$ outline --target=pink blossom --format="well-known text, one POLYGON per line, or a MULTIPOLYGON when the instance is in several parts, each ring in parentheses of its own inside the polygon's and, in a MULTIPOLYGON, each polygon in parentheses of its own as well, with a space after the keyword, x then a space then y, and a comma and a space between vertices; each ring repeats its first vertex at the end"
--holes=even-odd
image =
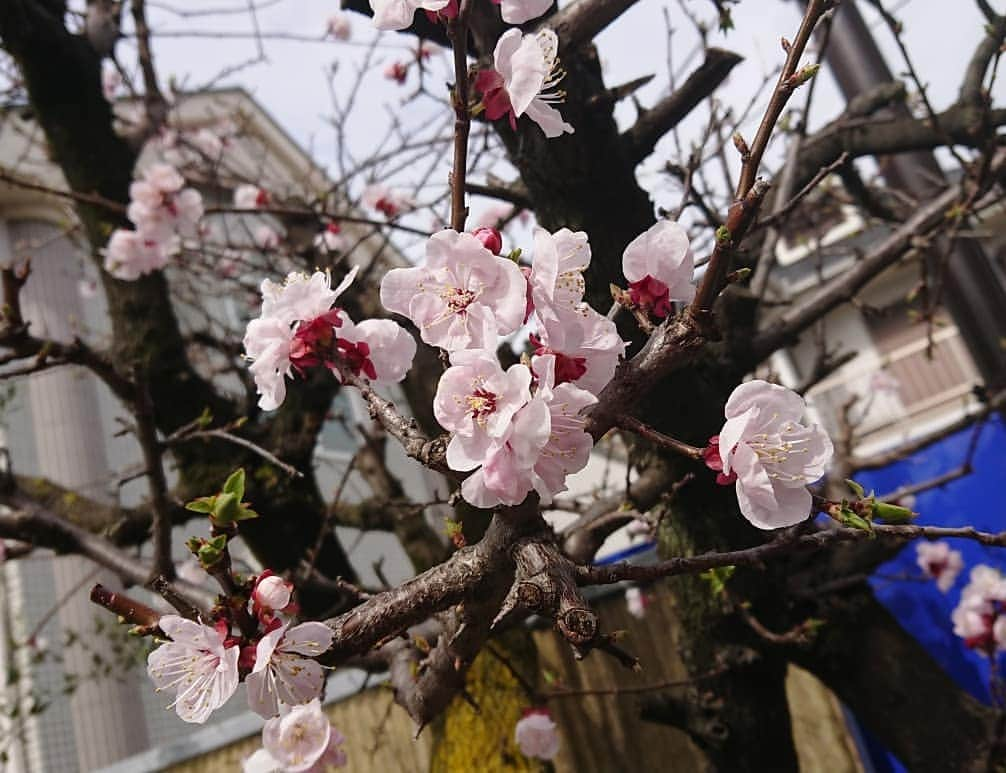
POLYGON ((284 612, 289 613, 292 600, 293 584, 274 574, 269 570, 265 570, 256 580, 251 597, 254 614, 265 623, 269 623, 277 612, 284 612))
POLYGON ((184 179, 175 168, 167 164, 157 163, 145 170, 143 178, 130 185, 130 203, 127 209, 127 216, 145 240, 164 242, 176 234, 185 237, 194 235, 203 212, 202 196, 192 188, 183 189, 184 179))
POLYGON ((182 720, 194 723, 204 723, 211 712, 224 704, 236 691, 239 679, 238 668, 239 648, 227 642, 226 626, 213 628, 173 615, 160 618, 159 627, 172 640, 161 645, 148 656, 148 673, 158 690, 175 690, 176 696, 171 705, 182 720))
MULTIPOLYGON (((328 773, 332 769, 344 767, 348 761, 348 757, 345 751, 341 748, 346 739, 335 727, 331 725, 330 730, 328 745, 323 753, 310 767, 306 769, 307 773, 328 773)), ((242 762, 242 773, 284 773, 295 769, 300 771, 300 767, 287 767, 276 761, 265 749, 261 748, 242 762)))
POLYGON ((481 350, 468 350, 451 353, 452 365, 441 375, 434 401, 434 414, 441 426, 453 434, 446 453, 446 460, 451 469, 462 471, 472 470, 481 465, 494 439, 503 438, 510 430, 514 416, 530 399, 531 373, 525 365, 517 364, 503 371, 494 353, 481 350))
POLYGON ((279 770, 295 772, 312 770, 313 766, 327 753, 333 731, 329 721, 321 706, 320 700, 315 699, 306 704, 292 707, 289 711, 278 717, 268 720, 263 729, 262 736, 264 750, 277 765, 279 770))
POLYGON ((241 209, 255 209, 268 206, 271 198, 268 191, 258 186, 250 184, 241 184, 235 188, 233 198, 235 207, 241 209))
POLYGON ((403 30, 412 24, 415 11, 419 9, 436 12, 447 6, 449 0, 369 0, 374 13, 373 19, 375 27, 379 30, 403 30))
POLYGON ((313 659, 323 654, 331 645, 333 632, 326 624, 318 622, 307 622, 291 627, 281 625, 262 637, 256 648, 254 668, 246 681, 250 709, 266 718, 278 715, 280 702, 292 706, 307 703, 320 695, 324 682, 323 668, 313 659))
POLYGON ((555 384, 571 382, 597 396, 611 379, 625 351, 625 343, 619 335, 615 323, 584 304, 577 312, 560 312, 555 321, 540 327, 538 335, 532 335, 531 340, 536 355, 555 355, 555 384))
POLYGON ((506 335, 517 329, 524 320, 526 281, 514 261, 492 255, 472 234, 444 230, 433 235, 427 242, 425 264, 419 267, 393 269, 384 276, 380 291, 381 301, 388 310, 409 317, 418 326, 423 342, 451 351, 495 346, 495 334, 506 335))
POLYGON ((632 302, 649 310, 658 318, 666 317, 671 312, 670 301, 692 301, 696 290, 692 282, 694 270, 694 259, 686 232, 678 223, 662 219, 631 242, 623 252, 623 272, 629 283, 629 291, 632 302))
POLYGON ((112 234, 104 251, 105 258, 104 265, 105 270, 118 279, 126 281, 134 281, 141 276, 161 269, 169 263, 172 255, 179 247, 176 237, 163 242, 143 237, 140 233, 117 228, 112 234))
POLYGON ((932 543, 926 542, 919 542, 917 546, 917 564, 924 573, 936 580, 940 592, 946 593, 954 584, 958 575, 963 568, 963 560, 960 552, 951 549, 948 543, 941 541, 932 543))
POLYGON ((268 225, 262 224, 256 228, 253 235, 254 243, 262 250, 275 250, 279 246, 281 239, 280 234, 274 229, 268 225))
POLYGON ((726 422, 719 434, 719 450, 722 457, 724 475, 737 474, 736 491, 742 514, 757 528, 772 529, 793 525, 806 519, 810 515, 812 497, 806 487, 821 477, 833 453, 832 443, 825 432, 816 425, 807 426, 801 423, 805 408, 804 400, 792 390, 760 380, 754 380, 740 385, 733 391, 725 407, 726 422))
POLYGON ((535 356, 533 360, 533 369, 538 378, 536 397, 543 400, 549 409, 549 438, 534 465, 534 486, 544 504, 550 503, 554 495, 567 490, 566 482, 567 476, 586 467, 593 445, 593 439, 585 430, 585 418, 581 413, 586 407, 597 402, 597 398, 589 392, 571 383, 557 383, 555 377, 555 365, 551 356, 535 356))
POLYGON ((414 203, 411 196, 403 192, 392 190, 380 184, 373 184, 366 187, 361 194, 361 205, 382 213, 388 218, 394 218, 404 210, 412 207, 414 203))
POLYGON ((351 35, 351 24, 347 15, 343 13, 337 13, 330 16, 327 21, 326 30, 326 35, 339 40, 345 41, 350 39, 351 35))
POLYGON ((585 419, 579 414, 583 408, 596 402, 596 397, 571 384, 554 385, 554 357, 536 358, 535 369, 541 374, 535 396, 519 410, 503 433, 492 438, 483 455, 481 468, 468 477, 462 485, 462 495, 469 503, 482 508, 520 504, 532 489, 537 491, 543 504, 549 504, 555 494, 566 490, 566 477, 586 466, 594 441, 584 430, 585 419))
POLYGON ((214 161, 219 159, 224 149, 225 144, 222 138, 210 128, 204 127, 196 131, 192 138, 192 142, 205 156, 214 161))
POLYGON ((515 740, 522 754, 527 757, 545 760, 552 760, 558 753, 560 745, 557 727, 547 709, 535 709, 525 713, 515 726, 515 740))
POLYGON ((367 348, 365 355, 369 360, 372 370, 368 378, 385 383, 396 383, 401 381, 411 367, 416 351, 416 342, 412 335, 394 321, 386 319, 367 319, 357 325, 347 318, 339 333, 340 342, 345 341, 355 344, 357 348, 365 344, 367 348))
MULTIPOLYGON (((574 232, 564 228, 553 234, 537 226, 534 230, 534 257, 529 282, 535 314, 544 326, 552 326, 554 336, 559 333, 560 314, 574 314, 582 308, 585 288, 583 273, 589 265, 592 256, 586 232, 574 232)), ((557 340, 555 345, 562 346, 563 342, 557 340)))
POLYGON ((475 89, 482 94, 486 117, 491 121, 508 116, 512 128, 516 130, 517 118, 525 114, 540 127, 547 137, 552 138, 574 131, 573 127, 564 121, 553 105, 563 102, 564 93, 555 88, 565 75, 557 61, 558 40, 554 32, 547 28, 525 36, 519 29, 511 28, 500 37, 494 50, 494 69, 479 71, 475 81, 475 89))
POLYGON ((329 222, 322 231, 315 236, 313 243, 316 250, 321 254, 327 254, 343 250, 345 245, 345 241, 342 235, 340 226, 337 223, 329 222))
POLYGON ((504 22, 513 25, 521 25, 544 14, 552 6, 552 0, 491 0, 501 6, 501 16, 504 22))

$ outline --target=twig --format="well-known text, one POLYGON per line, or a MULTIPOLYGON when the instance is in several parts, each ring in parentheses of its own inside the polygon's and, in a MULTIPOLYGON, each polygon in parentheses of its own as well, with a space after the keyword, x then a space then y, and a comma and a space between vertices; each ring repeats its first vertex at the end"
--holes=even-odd
POLYGON ((655 430, 634 417, 626 415, 620 415, 616 422, 619 427, 632 432, 662 447, 689 458, 697 460, 703 460, 703 449, 689 444, 655 430))
POLYGON ((469 17, 473 0, 461 0, 457 17, 447 23, 448 35, 452 43, 455 80, 452 102, 455 114, 453 168, 450 179, 451 197, 451 227, 456 231, 460 232, 464 230, 467 213, 465 198, 468 146, 470 127, 469 90, 467 52, 469 17))

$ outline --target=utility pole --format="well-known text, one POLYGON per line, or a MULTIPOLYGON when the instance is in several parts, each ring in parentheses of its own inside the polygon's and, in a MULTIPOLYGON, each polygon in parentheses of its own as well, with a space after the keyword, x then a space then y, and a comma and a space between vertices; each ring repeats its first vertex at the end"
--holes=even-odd
MULTIPOLYGON (((981 245, 975 238, 957 239, 942 276, 942 297, 987 387, 993 393, 1006 386, 1006 289, 1001 273, 989 259, 981 245)), ((856 5, 855 0, 843 0, 834 12, 825 59, 847 101, 881 83, 892 81, 894 77, 856 5)), ((878 159, 883 175, 889 185, 920 199, 930 198, 947 180, 932 151, 915 151, 878 159)), ((888 114, 898 117, 911 115, 908 107, 900 103, 887 108, 888 114)), ((929 261, 932 266, 939 266, 939 255, 929 261)))

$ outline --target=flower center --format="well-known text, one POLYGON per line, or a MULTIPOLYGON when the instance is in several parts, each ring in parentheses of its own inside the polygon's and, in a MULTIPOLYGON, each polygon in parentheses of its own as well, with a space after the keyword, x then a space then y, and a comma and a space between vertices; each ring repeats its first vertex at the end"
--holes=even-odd
POLYGON ((468 306, 476 300, 478 294, 474 291, 462 288, 448 287, 442 291, 442 298, 452 313, 465 313, 468 306))
POLYGON ((496 409, 497 396, 494 394, 480 387, 475 390, 465 398, 469 411, 477 423, 484 424, 486 420, 496 409))
POLYGON ((792 458, 807 454, 805 445, 807 438, 798 436, 804 428, 788 421, 777 436, 764 433, 759 433, 746 440, 747 445, 752 449, 766 468, 770 478, 788 482, 806 483, 811 481, 804 473, 793 470, 794 462, 799 466, 800 460, 792 458))

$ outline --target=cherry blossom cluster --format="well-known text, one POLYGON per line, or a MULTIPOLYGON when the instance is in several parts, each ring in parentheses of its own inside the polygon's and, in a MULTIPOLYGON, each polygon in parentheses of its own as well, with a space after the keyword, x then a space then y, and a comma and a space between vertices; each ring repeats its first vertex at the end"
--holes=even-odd
POLYGON ((157 162, 144 171, 143 178, 133 183, 130 188, 130 203, 127 209, 127 217, 135 225, 135 230, 118 229, 113 232, 105 249, 105 269, 119 280, 133 281, 146 274, 163 268, 181 248, 181 239, 195 237, 203 212, 202 196, 194 189, 184 187, 186 181, 172 165, 157 162))
POLYGON ((285 707, 281 715, 266 721, 262 734, 263 747, 244 760, 242 766, 243 773, 325 773, 331 769, 344 767, 347 763, 347 755, 341 747, 345 740, 344 736, 330 723, 322 708, 320 700, 316 698, 306 704, 290 707, 285 707))
POLYGON ((803 398, 789 389, 760 380, 753 380, 736 387, 725 405, 726 422, 718 435, 712 437, 705 451, 706 464, 718 473, 716 481, 723 485, 734 484, 741 512, 752 524, 761 529, 774 529, 794 525, 807 519, 811 511, 812 496, 806 487, 821 478, 833 454, 833 446, 827 434, 817 425, 804 425, 802 421, 806 408, 803 398))
POLYGON ((960 601, 951 616, 955 634, 963 639, 966 646, 990 658, 994 656, 996 652, 1006 650, 1006 597, 1006 578, 996 569, 986 565, 978 565, 972 569, 968 583, 962 591, 960 601))
POLYGON ((448 352, 450 365, 439 381, 433 409, 437 420, 452 436, 445 455, 449 468, 469 474, 462 485, 462 496, 478 507, 520 504, 532 489, 548 504, 556 493, 566 490, 566 476, 585 467, 594 441, 585 431, 581 410, 597 401, 596 395, 611 378, 625 347, 613 323, 583 302, 585 285, 582 275, 592 256, 586 234, 563 229, 553 234, 535 229, 533 265, 521 269, 514 260, 494 254, 502 249, 500 235, 492 229, 481 228, 474 234, 443 230, 428 240, 424 265, 391 270, 381 283, 381 300, 387 308, 414 321, 424 342, 448 352), (501 338, 514 333, 526 323, 532 325, 533 356, 504 370, 495 352, 501 338))
POLYGON ((321 695, 324 679, 323 669, 314 659, 330 647, 333 634, 329 627, 317 621, 291 625, 291 616, 297 612, 290 583, 266 570, 255 579, 243 620, 254 620, 255 634, 245 631, 237 635, 232 632, 237 617, 224 603, 215 608, 212 626, 168 614, 159 620, 159 628, 169 638, 148 656, 148 673, 158 691, 174 691, 175 698, 171 705, 185 722, 204 723, 212 711, 225 704, 234 695, 240 681, 245 681, 249 708, 268 720, 289 709, 309 702, 321 695))
POLYGON ((296 373, 303 377, 310 368, 326 367, 339 379, 345 372, 381 383, 400 382, 410 367, 417 347, 410 334, 392 320, 370 318, 356 325, 346 312, 333 306, 336 300, 349 286, 357 273, 354 267, 334 290, 331 286, 330 274, 318 271, 310 275, 292 272, 281 285, 266 278, 260 287, 263 299, 261 315, 249 322, 244 339, 245 354, 252 362, 250 369, 260 395, 259 406, 265 410, 274 410, 283 403, 286 393, 286 378, 296 373))

